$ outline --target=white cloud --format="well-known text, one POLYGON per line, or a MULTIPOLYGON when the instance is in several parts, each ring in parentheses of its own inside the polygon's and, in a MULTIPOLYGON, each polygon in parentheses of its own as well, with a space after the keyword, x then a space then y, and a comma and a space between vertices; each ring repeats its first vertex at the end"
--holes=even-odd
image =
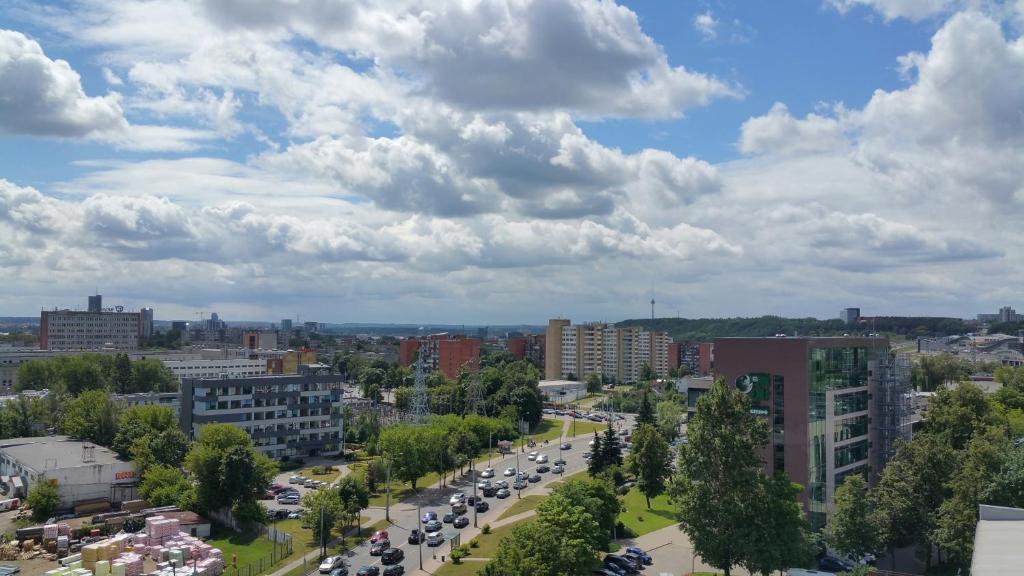
POLYGON ((88 97, 82 88, 79 75, 64 60, 50 60, 37 42, 16 31, 0 30, 0 133, 75 137, 123 129, 126 125, 120 104, 120 97, 115 93, 100 97, 88 97))
POLYGON ((740 151, 747 154, 801 154, 837 150, 847 145, 840 119, 811 114, 802 119, 793 118, 785 104, 776 102, 767 115, 750 118, 742 124, 739 145, 740 151))
POLYGON ((858 6, 863 6, 875 11, 882 15, 887 22, 899 18, 903 18, 916 21, 942 14, 947 14, 965 3, 964 0, 825 0, 827 4, 844 14, 858 6))
POLYGON ((694 29, 700 34, 705 41, 713 40, 717 38, 719 21, 715 17, 711 10, 706 11, 698 14, 694 17, 693 22, 694 29))

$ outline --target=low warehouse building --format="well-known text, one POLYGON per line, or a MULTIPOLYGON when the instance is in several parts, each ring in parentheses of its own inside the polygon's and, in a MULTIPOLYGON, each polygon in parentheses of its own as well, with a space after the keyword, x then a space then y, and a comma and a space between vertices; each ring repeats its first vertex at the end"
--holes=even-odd
POLYGON ((9 439, 0 441, 0 476, 20 477, 27 490, 39 482, 48 482, 56 484, 60 498, 59 509, 70 509, 82 503, 102 501, 116 503, 137 498, 137 475, 132 462, 121 458, 110 449, 62 436, 46 436, 9 439))

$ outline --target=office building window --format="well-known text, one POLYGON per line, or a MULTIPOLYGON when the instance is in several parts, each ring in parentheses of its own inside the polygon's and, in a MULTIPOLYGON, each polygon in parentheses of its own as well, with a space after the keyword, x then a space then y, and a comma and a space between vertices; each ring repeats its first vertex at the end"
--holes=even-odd
POLYGON ((773 427, 772 431, 773 453, 773 470, 776 472, 784 471, 785 467, 784 448, 784 377, 780 375, 774 375, 772 379, 773 391, 773 427))
POLYGON ((846 445, 834 448, 834 466, 838 468, 852 464, 867 459, 868 455, 868 440, 865 439, 846 445))
POLYGON ((834 399, 834 416, 840 416, 851 413, 868 410, 869 398, 867 391, 854 392, 856 393, 836 395, 834 399))
POLYGON ((865 415, 860 416, 848 419, 835 421, 834 426, 834 442, 840 442, 868 434, 869 417, 865 415))

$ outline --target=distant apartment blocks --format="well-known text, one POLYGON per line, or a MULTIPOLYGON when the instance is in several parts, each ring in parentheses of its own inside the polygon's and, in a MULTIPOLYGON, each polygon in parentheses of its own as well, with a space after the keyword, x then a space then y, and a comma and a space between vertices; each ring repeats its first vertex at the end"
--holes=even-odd
POLYGON ((428 371, 440 371, 448 378, 456 378, 461 370, 475 372, 479 370, 480 362, 480 347, 481 343, 479 339, 445 333, 441 333, 422 338, 410 338, 401 341, 399 345, 399 361, 401 366, 406 367, 413 365, 417 358, 423 358, 426 363, 428 371))
POLYGON ((659 378, 666 376, 670 367, 669 346, 672 340, 665 332, 653 332, 637 327, 620 328, 606 323, 592 323, 576 325, 565 319, 551 319, 545 337, 545 379, 556 380, 574 378, 582 380, 595 373, 607 380, 622 383, 632 383, 640 379, 644 366, 649 366, 659 378))
POLYGON ((1011 306, 1005 306, 1000 308, 998 313, 994 314, 977 314, 977 321, 984 324, 995 323, 1001 323, 1020 322, 1024 321, 1024 315, 1017 313, 1011 306))

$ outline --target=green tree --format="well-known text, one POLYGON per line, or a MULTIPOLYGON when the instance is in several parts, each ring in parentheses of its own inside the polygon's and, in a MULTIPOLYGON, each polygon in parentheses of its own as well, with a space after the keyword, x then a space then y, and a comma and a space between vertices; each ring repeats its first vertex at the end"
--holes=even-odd
POLYGON ((658 429, 662 436, 668 441, 675 440, 678 436, 685 417, 684 409, 678 402, 671 400, 661 400, 656 405, 656 420, 658 429))
POLYGON ((390 460, 392 478, 397 479, 402 482, 409 482, 415 490, 417 480, 431 470, 433 464, 431 457, 437 455, 430 452, 434 448, 433 443, 429 441, 428 434, 421 429, 403 426, 395 426, 383 429, 380 436, 381 450, 385 457, 385 461, 390 460))
POLYGON ((600 392, 602 388, 602 383, 601 378, 597 373, 592 373, 587 376, 586 381, 586 388, 589 393, 596 393, 600 392))
POLYGON ((254 448, 248 434, 229 424, 210 424, 200 428, 196 439, 185 458, 185 466, 195 479, 197 504, 202 511, 211 510, 233 505, 239 502, 255 498, 256 490, 254 486, 265 487, 276 471, 276 464, 254 448), (245 468, 238 471, 224 469, 227 454, 231 454, 231 462, 245 468), (231 489, 224 489, 224 482, 230 483, 231 489), (249 464, 242 464, 240 460, 246 460, 249 464))
POLYGON ((590 510, 580 503, 572 501, 560 494, 551 494, 540 502, 536 509, 538 522, 542 525, 555 528, 560 537, 560 546, 588 551, 574 557, 573 561, 586 566, 593 564, 595 552, 607 544, 607 535, 602 533, 598 522, 590 510))
POLYGON ((186 494, 194 488, 180 469, 163 465, 156 465, 149 468, 143 473, 139 488, 140 495, 152 506, 163 506, 176 505, 181 506, 186 498, 186 494))
MULTIPOLYGON (((150 405, 132 406, 123 411, 118 422, 118 429, 111 447, 123 457, 130 457, 132 446, 139 440, 147 436, 170 430, 180 430, 176 417, 172 409, 164 406, 150 405)), ((160 462, 169 465, 175 466, 179 464, 184 451, 176 462, 160 462)))
POLYGON ((627 467, 637 478, 637 487, 645 496, 648 510, 651 508, 651 498, 660 495, 665 491, 671 457, 669 446, 657 429, 652 426, 643 424, 633 433, 633 447, 627 459, 627 467))
POLYGON ((649 397, 649 392, 646 388, 642 391, 636 419, 637 425, 644 424, 656 425, 657 424, 655 411, 649 397))
POLYGON ((530 521, 515 526, 510 535, 501 540, 495 555, 479 573, 484 576, 582 576, 591 573, 593 562, 593 552, 584 540, 569 541, 563 538, 556 528, 538 521, 530 521))
POLYGON ((792 566, 803 565, 812 558, 809 531, 810 527, 796 498, 802 491, 802 486, 791 482, 783 471, 770 477, 760 475, 751 499, 752 508, 745 542, 746 552, 740 562, 751 574, 760 573, 765 576, 792 566))
POLYGON ((95 355, 91 354, 84 354, 67 358, 60 371, 65 390, 69 393, 76 396, 84 392, 96 390, 102 390, 107 388, 107 376, 95 355))
POLYGON ((922 513, 925 509, 925 500, 922 494, 918 492, 916 477, 912 463, 907 459, 894 459, 884 468, 878 484, 870 491, 872 505, 875 510, 879 529, 880 542, 888 551, 893 561, 891 569, 895 570, 895 559, 893 553, 896 548, 906 546, 919 541, 927 520, 922 513))
POLYGON ((645 363, 641 368, 640 379, 643 382, 651 382, 657 378, 657 374, 653 370, 649 364, 645 363))
POLYGON ((113 387, 115 392, 119 394, 126 394, 134 392, 134 381, 131 362, 127 354, 121 353, 117 353, 114 359, 114 366, 113 387))
POLYGON ((835 491, 834 499, 835 511, 829 518, 826 530, 827 540, 833 548, 851 556, 860 557, 869 554, 878 554, 881 550, 876 514, 868 497, 867 483, 863 476, 851 473, 835 491))
POLYGON ((601 442, 601 438, 595 429, 594 434, 593 445, 590 452, 591 457, 588 463, 588 474, 592 477, 597 477, 602 473, 605 467, 605 463, 602 454, 603 454, 601 442))
POLYGON ((983 488, 981 498, 983 503, 1001 506, 1024 508, 1024 446, 1018 446, 1009 452, 999 471, 995 474, 987 486, 983 488))
POLYGON ((316 540, 320 542, 328 542, 331 538, 331 531, 337 524, 343 513, 341 502, 336 491, 328 490, 311 491, 303 497, 302 504, 306 511, 303 516, 303 526, 311 529, 316 540))
POLYGON ((600 443, 600 451, 595 454, 602 459, 602 470, 614 466, 620 466, 623 464, 622 449, 618 436, 613 428, 612 423, 609 422, 600 443))
POLYGON ((669 492, 677 506, 677 515, 696 552, 709 564, 724 571, 729 576, 733 566, 751 556, 747 539, 753 521, 750 490, 759 483, 761 463, 754 451, 767 443, 768 435, 766 422, 750 414, 750 401, 747 396, 726 386, 722 380, 717 380, 706 394, 698 400, 696 413, 688 425, 689 442, 679 447, 679 473, 672 479, 669 492))
POLYGON ((55 364, 45 360, 29 360, 19 365, 17 371, 16 384, 13 391, 19 392, 25 390, 41 390, 48 389, 53 390, 58 382, 58 378, 55 372, 55 364))
POLYGON ((87 390, 68 403, 65 410, 60 423, 61 431, 71 437, 91 441, 103 446, 111 446, 117 430, 117 408, 111 400, 107 392, 100 390, 87 390))
POLYGON ((588 510, 600 527, 596 548, 603 550, 607 549, 621 509, 621 504, 612 486, 609 482, 599 479, 573 479, 560 484, 552 489, 552 495, 556 494, 570 502, 578 504, 588 510))
POLYGON ((358 523, 359 513, 369 505, 369 491, 366 485, 360 482, 351 476, 347 476, 339 481, 337 489, 337 494, 341 507, 350 518, 354 518, 358 523))
POLYGON ((953 389, 941 389, 929 400, 926 419, 922 422, 925 431, 939 436, 941 440, 957 451, 964 448, 976 431, 987 426, 1006 424, 993 409, 991 404, 977 385, 965 383, 953 389))
POLYGON ((132 365, 132 392, 176 392, 178 388, 178 381, 172 372, 159 360, 149 358, 136 361, 132 365))
POLYGON ((40 481, 33 486, 28 495, 27 503, 31 511, 33 520, 37 522, 42 522, 50 518, 59 505, 60 499, 56 485, 45 481, 40 481))

